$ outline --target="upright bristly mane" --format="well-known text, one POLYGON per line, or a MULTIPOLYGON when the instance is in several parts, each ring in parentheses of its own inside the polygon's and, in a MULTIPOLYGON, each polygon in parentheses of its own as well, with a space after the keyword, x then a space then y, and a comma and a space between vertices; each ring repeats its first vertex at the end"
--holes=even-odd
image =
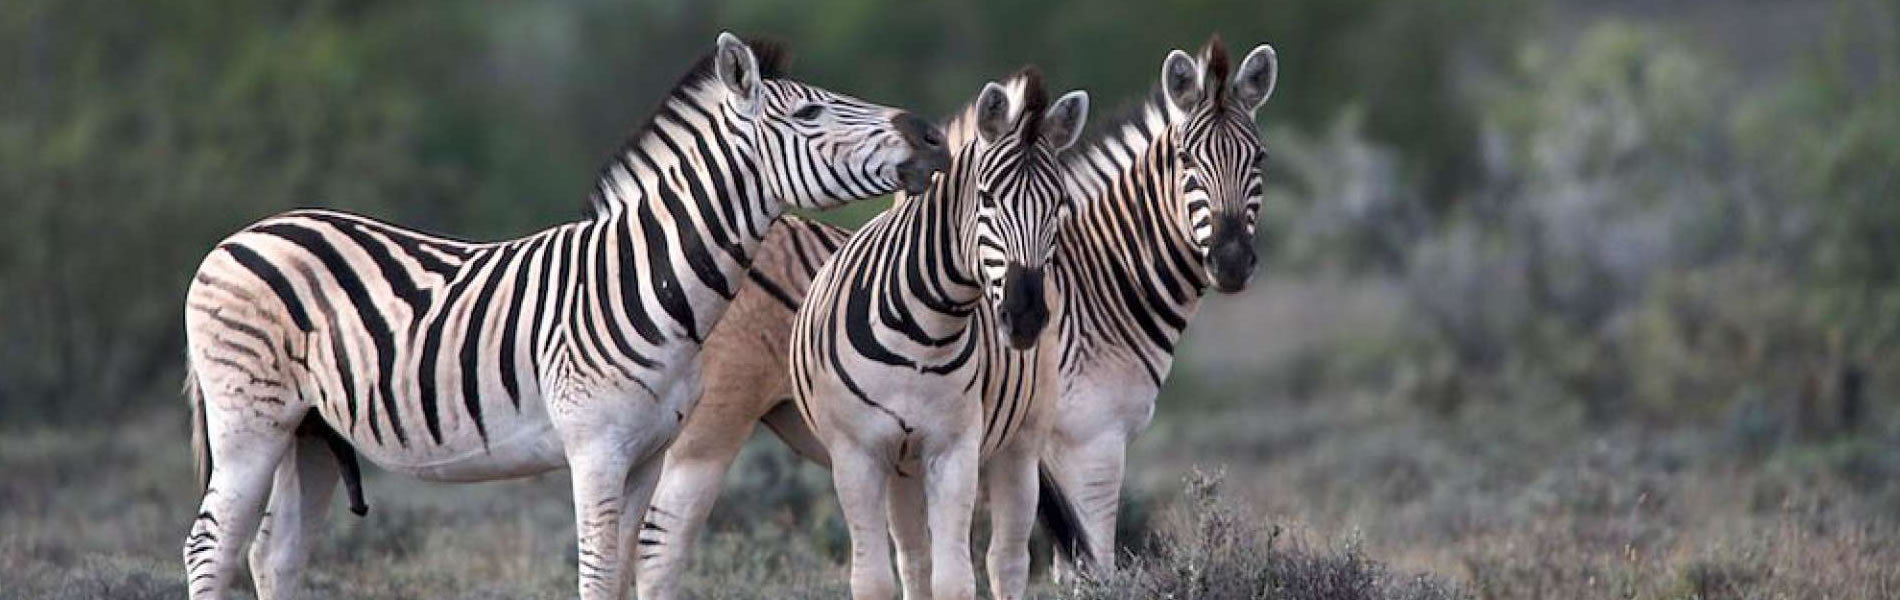
POLYGON ((1230 62, 1224 42, 1219 34, 1215 32, 1204 45, 1200 52, 1200 57, 1204 65, 1204 91, 1210 95, 1209 99, 1218 107, 1226 101, 1227 81, 1231 71, 1230 62))
POLYGON ((1025 146, 1033 145, 1039 141, 1041 135, 1040 126, 1043 114, 1049 105, 1049 101, 1042 74, 1034 65, 1024 67, 1009 78, 1013 82, 1018 82, 1022 89, 1022 106, 1018 113, 1018 126, 1021 132, 1021 143, 1025 146))
MULTIPOLYGON (((1004 88, 1019 93, 1019 101, 1022 105, 1018 114, 1018 127, 1023 127, 1022 134, 1027 143, 1033 143, 1040 138, 1040 116, 1048 107, 1049 101, 1042 74, 1035 66, 1029 65, 996 82, 1004 88), (1025 118, 1032 115, 1038 118, 1025 118)), ((942 123, 942 128, 952 152, 959 150, 976 136, 975 117, 977 98, 973 97, 942 123)))
MULTIPOLYGON (((715 78, 714 59, 717 52, 716 48, 702 55, 678 80, 653 110, 632 129, 612 154, 597 171, 595 188, 583 210, 584 216, 591 218, 605 213, 603 187, 610 178, 610 169, 616 164, 652 130, 655 118, 673 101, 687 99, 708 80, 715 78)), ((769 39, 746 38, 745 43, 751 49, 757 61, 761 79, 774 79, 783 77, 790 55, 782 43, 769 39)))
MULTIPOLYGON (((1167 120, 1166 96, 1157 81, 1145 95, 1134 101, 1126 103, 1113 112, 1113 116, 1100 122, 1075 145, 1075 150, 1065 154, 1064 161, 1090 161, 1098 153, 1124 150, 1133 151, 1139 150, 1131 140, 1150 140, 1159 133, 1167 120)), ((1206 76, 1204 80, 1214 102, 1225 102, 1227 98, 1226 83, 1231 74, 1231 63, 1222 37, 1216 32, 1204 43, 1196 57, 1204 63, 1206 76)))

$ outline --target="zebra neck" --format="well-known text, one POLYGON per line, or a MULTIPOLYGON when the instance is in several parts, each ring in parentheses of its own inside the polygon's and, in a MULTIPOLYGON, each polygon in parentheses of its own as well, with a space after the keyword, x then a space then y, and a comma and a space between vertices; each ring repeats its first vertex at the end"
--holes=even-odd
POLYGON ((1169 370, 1173 352, 1208 285, 1199 251, 1192 240, 1179 187, 1179 168, 1172 142, 1158 116, 1159 107, 1149 106, 1147 119, 1135 118, 1083 150, 1068 166, 1083 189, 1093 196, 1073 226, 1064 229, 1059 240, 1059 270, 1068 299, 1068 317, 1079 329, 1065 344, 1063 363, 1070 370, 1092 358, 1114 356, 1138 361, 1157 385, 1169 370))
POLYGON ((782 210, 782 204, 767 196, 751 142, 734 133, 745 130, 709 84, 683 87, 656 110, 651 123, 633 137, 604 169, 597 182, 594 195, 595 219, 584 238, 591 244, 580 252, 594 259, 588 278, 599 279, 593 289, 617 289, 632 329, 653 345, 674 337, 700 342, 731 301, 771 223, 782 210))
POLYGON ((973 306, 983 298, 980 274, 976 268, 976 213, 975 184, 966 151, 959 154, 937 186, 923 196, 906 200, 908 209, 903 216, 914 219, 914 251, 910 252, 910 271, 925 276, 910 283, 911 295, 938 312, 967 317, 973 306))

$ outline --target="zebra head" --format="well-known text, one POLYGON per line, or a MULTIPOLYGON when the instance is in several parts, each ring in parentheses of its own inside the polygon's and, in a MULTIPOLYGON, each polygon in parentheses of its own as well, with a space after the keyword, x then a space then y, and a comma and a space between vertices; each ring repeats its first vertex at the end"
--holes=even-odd
POLYGON ((1244 290, 1258 263, 1254 247, 1255 225, 1262 194, 1261 165, 1267 156, 1255 125, 1255 112, 1273 92, 1277 78, 1277 58, 1273 47, 1263 44, 1254 48, 1231 74, 1225 45, 1216 34, 1196 58, 1176 49, 1163 62, 1161 87, 1167 106, 1170 139, 1178 167, 1178 183, 1194 243, 1202 255, 1205 269, 1215 289, 1228 294, 1244 290))
POLYGON ((1050 105, 1038 71, 1029 67, 1003 84, 987 83, 973 108, 979 142, 971 150, 976 201, 975 228, 977 264, 987 297, 997 313, 999 331, 1017 350, 1031 349, 1050 318, 1044 283, 1044 266, 1054 255, 1058 229, 1074 213, 1073 195, 1055 154, 1074 144, 1085 123, 1089 103, 1086 91, 1071 91, 1050 105))
POLYGON ((712 66, 726 93, 723 105, 733 129, 752 144, 760 159, 760 174, 767 195, 777 201, 807 208, 828 208, 854 200, 880 196, 901 189, 914 194, 929 188, 932 175, 947 166, 949 160, 942 133, 927 121, 907 111, 876 104, 789 79, 777 78, 778 52, 769 48, 763 71, 760 58, 747 43, 729 33, 720 34, 712 66))

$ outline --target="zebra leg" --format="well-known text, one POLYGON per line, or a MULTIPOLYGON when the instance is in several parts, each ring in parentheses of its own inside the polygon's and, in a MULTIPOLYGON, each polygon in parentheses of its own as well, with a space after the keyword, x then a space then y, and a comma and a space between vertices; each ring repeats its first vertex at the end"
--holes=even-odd
MULTIPOLYGON (((650 549, 657 548, 643 533, 655 533, 645 527, 647 521, 640 517, 649 513, 649 503, 657 483, 661 476, 664 456, 652 456, 630 470, 623 488, 624 504, 619 521, 620 537, 620 565, 617 572, 621 582, 620 594, 624 595, 626 589, 636 581, 641 562, 651 557, 650 549)), ((639 594, 639 598, 650 598, 644 594, 639 594)))
POLYGON ((851 541, 851 565, 850 578, 852 597, 856 600, 889 600, 894 592, 890 561, 890 542, 887 530, 886 496, 889 464, 859 448, 832 448, 834 482, 851 541))
POLYGON ((1126 443, 1120 435, 1102 435, 1081 444, 1050 444, 1043 454, 1050 473, 1064 498, 1042 500, 1067 502, 1074 508, 1088 543, 1088 556, 1074 557, 1055 553, 1052 576, 1060 582, 1078 567, 1113 569, 1116 556, 1116 532, 1121 486, 1124 477, 1126 443))
POLYGON ((294 418, 277 422, 263 411, 235 410, 228 406, 233 400, 209 395, 212 390, 207 385, 204 409, 212 464, 207 485, 197 514, 183 547, 189 597, 194 599, 223 598, 237 573, 238 555, 244 540, 250 538, 258 525, 272 482, 272 476, 291 443, 294 418))
POLYGON ((983 467, 988 478, 990 507, 990 537, 986 560, 992 598, 1014 600, 1025 597, 1029 565, 1028 542, 1034 525, 1038 490, 1038 458, 1034 448, 1028 444, 1019 442, 999 450, 983 467))
POLYGON ((637 573, 638 597, 644 600, 669 600, 679 595, 679 579, 688 566, 697 536, 722 488, 724 475, 753 429, 754 417, 748 414, 742 420, 704 410, 710 406, 703 406, 689 418, 685 429, 664 457, 662 472, 650 506, 647 510, 640 539, 642 557, 637 573))
POLYGON ((571 450, 568 461, 571 469, 577 529, 579 596, 584 600, 616 600, 624 595, 623 575, 620 571, 622 550, 620 525, 626 505, 631 459, 619 444, 597 443, 571 450))
POLYGON ((254 584, 260 600, 277 600, 296 597, 299 589, 299 576, 307 558, 310 545, 320 532, 338 479, 338 463, 321 438, 299 437, 288 455, 279 463, 267 510, 252 546, 250 561, 254 584))
POLYGON ((932 597, 930 591, 931 571, 929 539, 923 481, 917 476, 900 476, 889 479, 888 517, 890 521, 890 534, 897 544, 898 570, 905 600, 927 600, 932 597))
POLYGON ((975 578, 971 563, 970 544, 971 521, 978 495, 978 481, 980 454, 980 431, 974 431, 963 435, 935 456, 924 456, 924 483, 930 535, 932 578, 932 597, 937 600, 968 600, 975 598, 975 578))

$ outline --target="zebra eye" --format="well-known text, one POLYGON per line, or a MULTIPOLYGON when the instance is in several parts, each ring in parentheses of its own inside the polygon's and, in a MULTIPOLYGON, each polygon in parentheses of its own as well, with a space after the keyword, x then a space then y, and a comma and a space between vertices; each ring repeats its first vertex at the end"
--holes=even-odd
POLYGON ((980 206, 986 209, 994 209, 996 204, 994 198, 988 190, 979 190, 978 195, 980 206))
POLYGON ((790 115, 795 119, 807 121, 814 120, 823 113, 823 106, 818 104, 807 104, 790 115))

